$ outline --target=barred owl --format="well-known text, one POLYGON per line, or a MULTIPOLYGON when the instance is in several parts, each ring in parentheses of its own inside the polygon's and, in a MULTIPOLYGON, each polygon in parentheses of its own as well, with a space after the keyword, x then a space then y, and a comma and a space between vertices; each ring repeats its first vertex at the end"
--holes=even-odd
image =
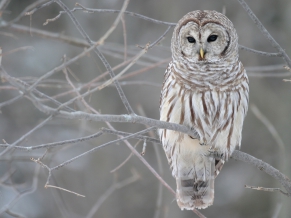
POLYGON ((248 78, 242 64, 238 59, 238 37, 231 21, 223 14, 213 11, 194 11, 187 14, 179 21, 174 30, 171 43, 172 59, 165 73, 160 103, 160 120, 185 125, 197 132, 198 137, 196 138, 180 132, 163 129, 159 129, 159 135, 173 175, 176 179, 177 186, 176 195, 177 202, 180 208, 189 210, 205 208, 213 204, 214 196, 214 180, 219 173, 224 163, 231 155, 235 148, 241 146, 241 135, 244 118, 248 109, 248 78))

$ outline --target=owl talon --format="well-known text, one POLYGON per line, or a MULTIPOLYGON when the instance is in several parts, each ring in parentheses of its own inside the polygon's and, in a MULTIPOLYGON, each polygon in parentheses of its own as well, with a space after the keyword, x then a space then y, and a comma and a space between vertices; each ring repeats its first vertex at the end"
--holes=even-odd
POLYGON ((208 152, 209 152, 209 156, 213 157, 214 158, 219 160, 220 159, 224 159, 225 155, 225 154, 220 152, 219 150, 209 149, 208 152))
POLYGON ((199 142, 200 146, 206 146, 207 144, 206 140, 202 140, 199 142))
POLYGON ((196 138, 191 136, 191 135, 188 136, 192 139, 196 139, 196 138))

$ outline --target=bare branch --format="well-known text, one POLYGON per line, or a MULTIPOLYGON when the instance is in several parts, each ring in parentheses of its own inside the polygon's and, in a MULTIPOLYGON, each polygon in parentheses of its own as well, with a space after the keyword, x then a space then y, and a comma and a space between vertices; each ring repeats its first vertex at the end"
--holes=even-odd
POLYGON ((90 44, 88 43, 84 40, 72 37, 67 36, 59 33, 55 33, 43 30, 37 29, 32 27, 28 27, 23 25, 13 24, 11 24, 8 28, 15 31, 28 34, 30 33, 36 36, 51 39, 62 41, 69 44, 76 46, 83 47, 90 47, 90 44))
POLYGON ((111 141, 99 146, 92 149, 77 156, 76 156, 73 158, 64 162, 63 163, 56 166, 52 168, 51 169, 51 170, 55 170, 60 168, 70 163, 83 156, 93 152, 108 145, 116 143, 120 141, 122 141, 126 139, 134 138, 136 136, 146 133, 151 130, 155 129, 155 127, 151 127, 149 128, 136 133, 130 135, 116 140, 111 141))
POLYGON ((26 218, 26 217, 18 213, 14 212, 10 210, 6 210, 5 212, 11 216, 13 217, 20 218, 26 218))
MULTIPOLYGON (((0 104, 0 108, 4 106, 6 106, 13 103, 24 96, 25 96, 24 93, 28 93, 30 90, 27 89, 31 88, 30 85, 23 81, 19 79, 12 77, 4 70, 2 66, 0 66, 0 73, 2 74, 1 76, 11 84, 19 89, 20 95, 14 98, 0 104)), ((49 100, 59 106, 63 105, 62 104, 56 100, 45 94, 41 92, 34 88, 33 87, 31 91, 32 91, 39 96, 49 100)), ((64 108, 68 110, 69 111, 74 111, 74 110, 66 105, 63 106, 59 108, 64 108)), ((36 82, 35 80, 34 83, 36 82)))
POLYGON ((153 47, 164 39, 165 35, 168 33, 171 28, 171 26, 168 26, 167 30, 159 37, 156 41, 149 45, 149 49, 153 47))
MULTIPOLYGON (((159 183, 158 190, 158 192, 156 200, 156 208, 155 213, 153 217, 155 218, 159 218, 160 217, 162 201, 163 191, 163 187, 162 183, 159 183)), ((154 146, 154 149, 156 156, 158 168, 158 170, 161 176, 165 175, 164 174, 163 167, 162 165, 160 152, 158 146, 154 146)), ((138 111, 142 116, 146 116, 146 114, 140 104, 138 107, 138 111)), ((156 135, 152 132, 150 132, 149 134, 153 139, 155 136, 156 135)), ((146 143, 146 140, 144 140, 144 143, 146 143)), ((159 143, 158 141, 157 145, 159 143)), ((147 125, 146 127, 148 127, 147 125)))
MULTIPOLYGON (((127 136, 131 134, 132 133, 129 133, 113 130, 105 128, 102 128, 102 132, 105 133, 113 134, 123 136, 127 136)), ((134 137, 137 139, 144 140, 154 143, 160 143, 160 140, 156 139, 152 137, 144 136, 139 135, 139 136, 134 137)), ((148 125, 147 128, 149 128, 148 125)))
POLYGON ((124 18, 124 15, 122 15, 121 20, 123 29, 123 33, 124 47, 124 62, 127 58, 127 37, 126 30, 126 26, 124 18))
POLYGON ((289 197, 290 195, 288 193, 284 192, 279 188, 269 188, 261 187, 251 186, 245 185, 245 188, 253 189, 254 190, 264 191, 273 192, 278 191, 283 194, 289 197))
MULTIPOLYGON (((100 131, 96 133, 91 135, 75 139, 66 140, 52 143, 47 143, 35 146, 23 147, 25 146, 14 146, 14 148, 29 151, 37 149, 51 148, 62 145, 77 143, 82 142, 84 141, 93 139, 102 135, 103 133, 104 132, 100 131)), ((10 147, 11 145, 4 144, 0 144, 0 147, 10 147)))
POLYGON ((31 11, 25 13, 25 15, 31 16, 33 14, 38 10, 42 8, 46 7, 55 2, 51 0, 40 0, 35 3, 37 5, 33 6, 32 5, 28 8, 29 7, 25 8, 28 9, 27 12, 29 9, 30 8, 34 8, 31 11), (43 2, 47 2, 43 4, 42 4, 43 2))
POLYGON ((262 56, 273 57, 283 57, 283 54, 279 53, 272 53, 260 51, 250 48, 249 48, 245 46, 239 45, 239 49, 251 52, 262 56))
POLYGON ((0 103, 0 109, 5 106, 7 106, 14 103, 15 102, 23 97, 23 95, 19 95, 11 99, 4 102, 0 103))
POLYGON ((48 72, 42 76, 31 85, 27 90, 28 91, 32 90, 34 88, 42 81, 47 78, 51 76, 55 73, 70 65, 80 58, 85 56, 86 55, 91 51, 97 46, 101 43, 98 41, 89 48, 84 50, 83 52, 59 66, 48 72))
POLYGON ((248 14, 252 20, 256 25, 262 33, 271 43, 271 45, 279 51, 279 53, 283 55, 283 58, 289 67, 291 67, 291 61, 289 57, 285 51, 276 41, 270 34, 267 30, 262 24, 250 8, 246 3, 244 0, 238 0, 238 1, 242 6, 248 14))
POLYGON ((43 121, 37 125, 21 137, 12 144, 11 144, 5 149, 0 153, 0 157, 8 152, 12 149, 17 145, 27 138, 27 137, 33 133, 38 129, 44 126, 48 121, 52 119, 53 115, 51 115, 48 117, 43 121))
POLYGON ((94 215, 100 207, 111 194, 118 189, 122 188, 136 181, 140 178, 138 174, 134 171, 132 170, 133 175, 129 178, 117 183, 116 182, 102 195, 91 209, 87 215, 86 218, 90 218, 94 216, 94 215))
MULTIPOLYGON (((114 173, 115 172, 128 162, 130 158, 134 155, 132 151, 127 158, 120 164, 112 170, 111 169, 110 173, 114 173)), ((140 140, 132 147, 136 148, 136 147, 140 142, 140 140)))
POLYGON ((249 72, 266 72, 271 71, 271 72, 284 69, 284 65, 282 64, 277 64, 279 65, 274 65, 258 66, 246 67, 245 69, 249 72))
MULTIPOLYGON (((83 29, 72 13, 67 7, 65 4, 63 4, 61 0, 56 0, 56 1, 66 12, 69 16, 75 25, 78 30, 86 40, 88 43, 92 44, 92 41, 83 29)), ((119 14, 113 24, 100 40, 99 39, 100 44, 103 44, 106 39, 113 31, 115 29, 121 18, 123 13, 125 10, 128 4, 129 0, 125 0, 121 10, 119 14)), ((134 112, 129 103, 118 81, 114 81, 114 83, 122 101, 127 110, 129 114, 134 114, 134 112)), ((116 76, 115 75, 111 67, 108 62, 100 51, 96 48, 94 50, 97 55, 104 65, 112 78, 116 76)))
POLYGON ((1 16, 3 12, 9 4, 11 0, 2 0, 0 3, 0 10, 1 16))
POLYGON ((285 152, 285 147, 286 147, 283 141, 273 125, 259 110, 253 103, 250 107, 252 111, 255 115, 267 128, 275 140, 278 146, 281 151, 282 154, 286 153, 285 152))
POLYGON ((271 78, 286 77, 291 75, 291 73, 290 72, 276 72, 272 73, 248 73, 247 72, 248 76, 253 77, 262 78, 273 77, 271 78))
POLYGON ((100 115, 90 114, 83 112, 71 112, 71 113, 64 111, 59 111, 58 115, 56 116, 68 119, 81 119, 95 121, 102 121, 115 122, 136 123, 144 124, 150 126, 155 126, 158 128, 164 129, 168 129, 185 133, 195 138, 199 138, 199 136, 197 132, 196 131, 185 126, 174 123, 172 123, 161 121, 136 115, 132 116, 133 115, 106 115, 104 114, 100 115))
POLYGON ((27 15, 31 15, 37 10, 44 7, 49 5, 53 3, 53 1, 45 0, 39 0, 35 2, 34 2, 28 6, 15 18, 7 23, 6 25, 11 25, 9 24, 15 23, 17 22, 25 16, 27 15), (45 3, 46 2, 48 3, 45 3), (30 11, 31 10, 33 11, 30 11))
POLYGON ((2 56, 6 56, 16 52, 21 51, 29 50, 33 51, 35 49, 31 46, 22 46, 24 47, 20 47, 9 51, 2 54, 2 56))
MULTIPOLYGON (((148 21, 158 24, 162 24, 170 26, 176 26, 176 23, 171 23, 158 20, 154 19, 151 18, 143 15, 132 12, 126 11, 124 11, 124 14, 132 16, 148 21)), ((80 6, 82 8, 75 8, 71 11, 83 10, 85 12, 95 13, 96 12, 103 12, 116 13, 120 13, 120 10, 101 9, 97 9, 87 8, 78 3, 76 3, 76 6, 80 6)))
POLYGON ((281 172, 270 165, 246 153, 235 150, 232 155, 231 158, 245 162, 255 166, 260 170, 263 171, 271 176, 280 182, 280 184, 287 190, 289 197, 291 194, 291 182, 289 178, 283 174, 281 172))
POLYGON ((279 216, 279 214, 282 208, 282 203, 280 202, 278 203, 277 203, 276 207, 272 216, 272 218, 278 218, 279 216))
POLYGON ((4 212, 9 211, 9 209, 13 207, 20 199, 25 197, 26 196, 35 192, 37 188, 39 175, 38 176, 40 168, 39 166, 36 166, 34 170, 33 179, 32 184, 29 189, 26 190, 18 193, 13 199, 1 208, 0 209, 0 214, 1 216, 4 212))
POLYGON ((61 190, 66 192, 71 193, 77 196, 84 197, 85 197, 85 196, 72 191, 71 191, 67 189, 65 189, 60 187, 47 184, 46 183, 45 188, 53 188, 61 190))
POLYGON ((135 63, 142 55, 146 53, 149 47, 149 44, 147 44, 143 50, 138 54, 136 56, 131 62, 132 63, 130 63, 117 75, 113 77, 109 80, 101 85, 100 85, 98 89, 100 90, 106 87, 112 83, 113 83, 125 73, 131 66, 135 64, 135 63))

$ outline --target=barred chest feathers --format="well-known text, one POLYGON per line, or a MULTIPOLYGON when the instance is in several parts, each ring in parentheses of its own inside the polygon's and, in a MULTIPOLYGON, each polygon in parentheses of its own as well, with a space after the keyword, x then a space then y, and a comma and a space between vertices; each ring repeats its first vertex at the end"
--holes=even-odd
MULTIPOLYGON (((164 87, 162 92, 160 109, 161 111, 161 120, 185 125, 196 130, 200 136, 200 144, 204 144, 216 150, 220 150, 224 155, 224 159, 228 159, 231 154, 236 147, 240 147, 241 139, 241 132, 244 118, 248 108, 248 78, 242 65, 238 63, 238 69, 229 69, 236 72, 231 79, 231 84, 227 80, 224 85, 220 78, 210 79, 203 84, 197 78, 197 74, 191 75, 177 73, 174 63, 170 63, 165 75, 164 87), (218 85, 214 84, 218 81, 218 85)), ((220 74, 215 72, 216 77, 220 74)), ((213 75, 208 76, 213 78, 213 75)))

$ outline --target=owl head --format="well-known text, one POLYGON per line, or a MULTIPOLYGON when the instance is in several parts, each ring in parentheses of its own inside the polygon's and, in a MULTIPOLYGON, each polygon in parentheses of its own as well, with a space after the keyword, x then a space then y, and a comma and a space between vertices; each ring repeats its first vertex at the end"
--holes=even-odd
POLYGON ((174 60, 178 60, 183 62, 203 64, 208 63, 217 63, 222 61, 231 62, 236 62, 238 58, 238 37, 231 21, 224 15, 215 11, 206 11, 194 11, 187 14, 179 21, 174 30, 172 40, 171 46, 173 58, 174 60))

